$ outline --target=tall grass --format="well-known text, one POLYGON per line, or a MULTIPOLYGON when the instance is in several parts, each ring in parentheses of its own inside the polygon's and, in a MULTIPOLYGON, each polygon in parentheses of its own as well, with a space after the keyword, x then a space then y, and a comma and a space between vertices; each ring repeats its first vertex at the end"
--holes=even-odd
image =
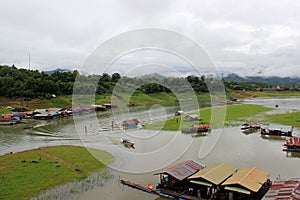
POLYGON ((282 114, 278 114, 272 115, 267 116, 267 119, 273 123, 276 123, 286 125, 293 126, 299 128, 300 128, 300 112, 298 111, 299 112, 294 112, 282 114))
MULTIPOLYGON (((191 127, 195 124, 202 123, 212 123, 213 127, 217 127, 224 122, 227 122, 250 116, 253 116, 262 112, 268 111, 273 109, 272 108, 268 108, 261 106, 249 104, 242 104, 240 105, 221 106, 217 107, 204 109, 199 111, 198 114, 200 115, 201 121, 199 122, 184 122, 183 119, 184 116, 178 116, 168 120, 151 124, 145 125, 145 128, 159 130, 179 130, 191 127), (212 113, 214 113, 213 116, 213 122, 212 119, 212 113)), ((192 114, 197 114, 196 112, 192 114)))

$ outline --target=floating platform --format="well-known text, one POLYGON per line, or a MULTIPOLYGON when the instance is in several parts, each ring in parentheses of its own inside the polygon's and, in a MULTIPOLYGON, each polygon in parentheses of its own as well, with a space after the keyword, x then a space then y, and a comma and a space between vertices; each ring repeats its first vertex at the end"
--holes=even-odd
POLYGON ((154 194, 163 197, 179 199, 192 200, 198 200, 199 198, 194 196, 188 195, 188 191, 184 191, 178 192, 166 189, 158 190, 150 189, 139 184, 134 183, 129 181, 123 180, 121 178, 120 183, 122 184, 135 189, 152 194, 154 194))

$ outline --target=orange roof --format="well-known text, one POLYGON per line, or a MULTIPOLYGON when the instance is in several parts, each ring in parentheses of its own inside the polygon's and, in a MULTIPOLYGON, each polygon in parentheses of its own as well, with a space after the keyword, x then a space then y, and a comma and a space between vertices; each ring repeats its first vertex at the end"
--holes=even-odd
POLYGON ((129 124, 137 124, 140 122, 136 119, 132 119, 130 120, 126 120, 122 123, 129 124))
POLYGON ((198 124, 194 125, 194 128, 209 128, 210 126, 210 124, 198 124))
POLYGON ((247 168, 241 169, 231 177, 222 184, 224 186, 235 185, 239 185, 245 188, 254 192, 258 192, 259 190, 262 186, 267 180, 270 174, 267 172, 256 167, 251 167, 253 168, 247 168))

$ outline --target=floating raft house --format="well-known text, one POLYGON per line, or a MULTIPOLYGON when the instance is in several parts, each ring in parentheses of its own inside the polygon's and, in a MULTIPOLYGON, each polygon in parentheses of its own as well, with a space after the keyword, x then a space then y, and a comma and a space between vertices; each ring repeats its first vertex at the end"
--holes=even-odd
POLYGON ((300 138, 298 137, 292 137, 287 140, 285 146, 284 144, 285 148, 284 150, 283 148, 283 151, 292 152, 300 152, 300 138))
POLYGON ((293 126, 281 126, 273 125, 271 126, 265 126, 261 127, 261 134, 264 135, 271 135, 286 136, 290 136, 291 138, 294 128, 293 126))
POLYGON ((290 179, 288 180, 278 180, 274 181, 270 189, 265 195, 262 199, 263 200, 300 200, 300 179, 290 179))

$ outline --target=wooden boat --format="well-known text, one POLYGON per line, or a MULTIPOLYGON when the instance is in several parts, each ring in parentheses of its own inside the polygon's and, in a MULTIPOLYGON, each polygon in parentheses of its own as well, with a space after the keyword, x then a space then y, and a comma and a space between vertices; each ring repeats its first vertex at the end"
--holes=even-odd
POLYGON ((130 141, 130 139, 126 138, 121 138, 121 143, 125 145, 123 146, 134 148, 134 144, 136 143, 130 141))
POLYGON ((12 125, 17 124, 17 121, 9 119, 0 119, 0 125, 12 125))
POLYGON ((257 123, 251 122, 253 123, 246 123, 242 124, 241 129, 242 130, 251 130, 249 129, 253 130, 260 129, 262 125, 261 123, 257 123))

